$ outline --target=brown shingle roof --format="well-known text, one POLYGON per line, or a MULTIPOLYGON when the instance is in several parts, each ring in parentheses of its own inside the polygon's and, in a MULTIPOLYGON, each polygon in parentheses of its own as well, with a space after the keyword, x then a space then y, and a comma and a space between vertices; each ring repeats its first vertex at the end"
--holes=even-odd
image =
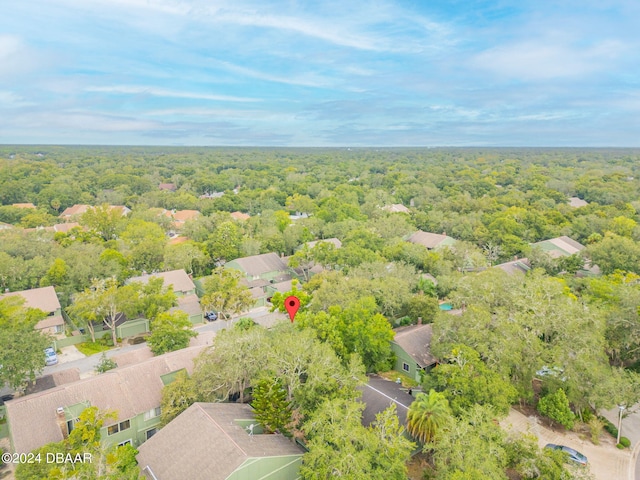
POLYGON ((428 232, 418 231, 409 237, 408 241, 412 243, 418 244, 423 246, 429 249, 433 249, 441 245, 449 245, 454 243, 454 239, 443 234, 437 234, 428 232))
POLYGON ((100 375, 61 386, 42 392, 18 398, 6 403, 7 415, 13 442, 13 446, 16 452, 29 452, 47 443, 60 441, 64 438, 57 422, 57 408, 67 407, 85 402, 97 407, 102 411, 115 410, 118 415, 117 421, 128 419, 159 406, 163 384, 161 376, 184 368, 191 372, 193 367, 193 358, 204 348, 199 346, 180 350, 156 357, 138 364, 112 370, 100 375))
POLYGON ((177 298, 178 304, 177 306, 170 309, 170 311, 180 310, 190 315, 196 315, 202 313, 201 306, 197 294, 190 294, 185 296, 179 297, 177 298))
POLYGON ((55 291, 54 287, 48 286, 49 287, 44 287, 33 289, 8 293, 0 296, 0 299, 10 296, 21 295, 25 300, 24 307, 36 308, 48 313, 54 312, 61 308, 58 298, 55 291))
POLYGON ((288 269, 280 257, 275 253, 268 253, 259 255, 258 255, 235 259, 233 262, 237 263, 243 271, 252 276, 256 276, 270 272, 285 271, 288 269))
POLYGON ((422 325, 412 325, 395 329, 395 333, 394 342, 398 345, 415 360, 418 365, 422 368, 426 367, 436 362, 436 358, 431 354, 430 347, 432 335, 432 324, 424 324, 422 325))
POLYGON ((196 210, 180 210, 172 214, 173 220, 180 222, 184 222, 188 220, 194 219, 200 216, 202 214, 196 210))
POLYGON ((139 447, 138 462, 144 473, 147 466, 157 479, 224 480, 248 459, 257 458, 291 456, 292 463, 303 454, 302 450, 280 434, 259 435, 251 435, 236 421, 241 420, 251 421, 255 418, 251 407, 245 404, 215 403, 195 403, 143 444, 139 447))
POLYGON ((342 243, 338 238, 332 237, 334 238, 323 239, 315 241, 307 242, 306 244, 310 249, 314 247, 319 243, 320 243, 324 242, 333 244, 336 248, 341 248, 342 244, 342 243))
POLYGON ((235 212, 233 212, 230 214, 234 219, 244 221, 249 219, 250 217, 250 215, 237 211, 235 212))
POLYGON ((174 292, 180 293, 184 293, 195 289, 195 285, 184 269, 155 273, 148 275, 139 276, 130 278, 127 283, 140 282, 147 284, 151 278, 155 277, 162 278, 164 282, 164 286, 173 286, 174 292))

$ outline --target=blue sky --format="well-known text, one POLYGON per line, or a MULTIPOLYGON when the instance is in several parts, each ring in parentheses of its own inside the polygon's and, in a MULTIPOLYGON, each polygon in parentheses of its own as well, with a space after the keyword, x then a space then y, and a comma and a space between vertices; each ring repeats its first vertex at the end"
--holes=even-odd
POLYGON ((0 143, 315 146, 640 146, 640 3, 636 0, 534 0, 506 1, 372 0, 308 1, 285 0, 0 0, 0 143))

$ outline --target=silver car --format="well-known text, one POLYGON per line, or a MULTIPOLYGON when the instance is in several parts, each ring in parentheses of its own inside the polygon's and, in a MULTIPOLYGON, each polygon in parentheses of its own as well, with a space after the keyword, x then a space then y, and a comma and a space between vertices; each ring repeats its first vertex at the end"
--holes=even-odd
POLYGON ((45 356, 45 362, 46 366, 54 365, 58 363, 57 355, 55 351, 52 347, 49 347, 44 350, 45 356))

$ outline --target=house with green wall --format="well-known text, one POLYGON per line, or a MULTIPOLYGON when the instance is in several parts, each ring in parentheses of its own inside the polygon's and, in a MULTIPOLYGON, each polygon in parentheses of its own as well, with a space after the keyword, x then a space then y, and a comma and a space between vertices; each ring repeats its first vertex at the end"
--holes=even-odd
POLYGON ((177 298, 178 305, 169 311, 179 310, 187 313, 192 324, 199 324, 204 322, 204 317, 196 291, 196 286, 192 278, 188 275, 184 269, 154 273, 130 278, 126 283, 139 282, 145 284, 152 278, 162 278, 164 286, 171 286, 177 298))
POLYGON ((139 467, 146 478, 153 479, 228 480, 296 480, 300 478, 299 471, 304 451, 294 442, 280 434, 264 434, 254 416, 252 408, 248 404, 225 403, 195 403, 167 425, 147 442, 140 446, 137 458, 139 467))
POLYGON ((437 362, 436 358, 431 354, 432 324, 422 324, 420 325, 412 325, 398 328, 394 330, 395 334, 394 338, 391 342, 391 348, 395 355, 394 370, 402 373, 414 379, 418 382, 421 382, 421 376, 435 366, 437 362))
POLYGON ((242 282, 250 291, 254 300, 254 307, 265 306, 275 291, 281 291, 286 284, 292 280, 291 271, 284 260, 275 253, 263 254, 240 258, 230 261, 225 264, 225 268, 235 270, 241 273, 242 282))
POLYGON ((53 335, 57 338, 64 337, 64 327, 65 325, 59 300, 53 286, 44 287, 7 293, 0 296, 0 300, 13 296, 18 296, 24 299, 24 306, 28 308, 33 308, 41 310, 46 313, 46 317, 38 322, 35 327, 39 331, 53 335))
POLYGON ((27 453, 48 443, 63 441, 72 430, 81 412, 87 407, 94 406, 101 412, 115 412, 116 417, 105 424, 101 432, 101 440, 106 445, 118 445, 131 444, 136 448, 155 434, 159 427, 161 394, 164 386, 172 381, 179 371, 192 372, 193 360, 205 346, 194 346, 149 359, 139 363, 114 369, 102 374, 11 400, 6 403, 6 412, 12 449, 15 452, 27 453))

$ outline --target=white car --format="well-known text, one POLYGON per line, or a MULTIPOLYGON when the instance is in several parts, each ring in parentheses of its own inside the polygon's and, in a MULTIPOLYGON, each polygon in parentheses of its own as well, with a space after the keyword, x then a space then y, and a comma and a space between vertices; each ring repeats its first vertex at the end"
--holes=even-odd
POLYGON ((58 363, 57 355, 55 351, 52 347, 49 347, 44 350, 45 356, 45 362, 46 366, 54 365, 58 363))

